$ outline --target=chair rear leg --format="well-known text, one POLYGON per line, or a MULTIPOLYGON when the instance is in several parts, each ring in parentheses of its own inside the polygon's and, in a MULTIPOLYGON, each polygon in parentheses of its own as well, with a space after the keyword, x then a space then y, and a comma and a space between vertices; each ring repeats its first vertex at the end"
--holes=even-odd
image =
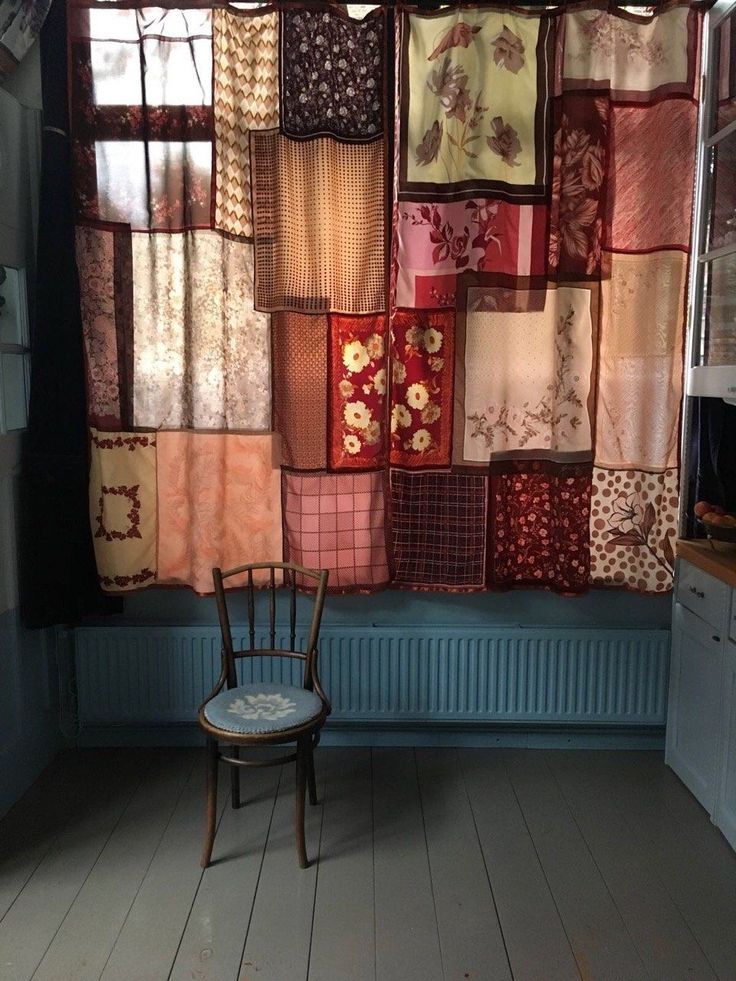
POLYGON ((319 803, 317 795, 314 761, 314 751, 313 740, 310 738, 307 743, 307 773, 309 796, 310 805, 316 805, 319 803))
POLYGON ((209 866, 211 858, 216 830, 217 804, 218 752, 218 745, 216 740, 208 735, 206 751, 206 824, 204 845, 200 864, 204 869, 209 866))
POLYGON ((295 823, 295 835, 299 864, 302 869, 307 868, 309 863, 307 858, 305 836, 305 802, 306 780, 308 765, 306 740, 301 739, 297 741, 295 823))
MULTIPOLYGON (((241 806, 240 795, 240 767, 236 764, 230 764, 231 780, 231 794, 232 806, 235 810, 241 806)), ((231 751, 233 757, 239 760, 239 746, 233 744, 231 751)))

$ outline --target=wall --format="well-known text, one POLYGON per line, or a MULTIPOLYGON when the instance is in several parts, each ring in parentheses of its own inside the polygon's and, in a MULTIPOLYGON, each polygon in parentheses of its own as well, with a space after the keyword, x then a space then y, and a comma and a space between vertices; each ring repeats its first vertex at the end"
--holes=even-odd
MULTIPOLYGON (((0 815, 19 797, 58 750, 61 743, 56 698, 55 635, 53 631, 27 631, 21 626, 18 609, 17 532, 18 477, 22 432, 0 433, 0 815)), ((38 50, 33 50, 0 90, 0 264, 26 268, 29 285, 29 306, 32 312, 35 237, 38 223, 38 194, 41 146, 41 98, 38 50)))

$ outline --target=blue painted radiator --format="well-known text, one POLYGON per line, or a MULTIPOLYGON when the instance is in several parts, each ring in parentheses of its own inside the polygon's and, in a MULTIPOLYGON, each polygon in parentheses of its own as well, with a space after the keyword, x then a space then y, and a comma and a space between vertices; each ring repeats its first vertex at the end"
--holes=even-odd
MULTIPOLYGON (((527 726, 662 727, 665 721, 670 631, 654 629, 508 628, 416 627, 322 628, 320 648, 320 674, 333 703, 331 726, 477 729, 514 724, 527 726)), ((193 722, 197 708, 219 674, 220 634, 215 626, 141 626, 88 626, 75 630, 77 692, 82 741, 91 742, 108 728, 174 726, 193 722)), ((297 681, 300 662, 253 659, 242 662, 242 680, 297 681)), ((245 627, 235 627, 234 642, 247 647, 245 627)))

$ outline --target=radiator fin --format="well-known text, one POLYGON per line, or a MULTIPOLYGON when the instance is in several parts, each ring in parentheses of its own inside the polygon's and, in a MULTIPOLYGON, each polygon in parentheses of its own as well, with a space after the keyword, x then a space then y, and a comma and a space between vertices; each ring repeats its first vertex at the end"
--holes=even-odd
MULTIPOLYGON (((661 630, 505 629, 492 630, 445 628, 367 628, 362 631, 332 628, 321 631, 320 674, 333 703, 333 719, 377 724, 426 721, 627 724, 663 725, 665 716, 670 632, 661 630)), ((75 636, 79 713, 82 725, 158 724, 190 722, 220 671, 220 637, 215 627, 94 627, 77 628, 75 636)), ((256 680, 299 683, 301 662, 269 659, 242 660, 241 682, 256 680)), ((247 627, 234 628, 234 642, 247 647, 247 627)), ((286 633, 276 643, 288 644, 286 633)))

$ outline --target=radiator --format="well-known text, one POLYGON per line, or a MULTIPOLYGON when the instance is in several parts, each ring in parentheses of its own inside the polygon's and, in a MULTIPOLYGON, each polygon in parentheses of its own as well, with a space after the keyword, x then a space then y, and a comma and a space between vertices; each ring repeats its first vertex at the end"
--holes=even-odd
MULTIPOLYGON (((506 724, 621 727, 663 726, 665 719, 670 635, 668 630, 638 629, 401 627, 333 628, 322 628, 320 643, 320 675, 333 704, 332 726, 490 727, 506 724)), ((216 626, 84 626, 74 631, 78 706, 81 730, 125 726, 164 726, 193 722, 197 708, 219 675, 220 639, 216 626)), ((244 660, 241 680, 297 681, 300 661, 244 660)), ((247 646, 245 627, 234 627, 235 645, 247 646)), ((265 646, 265 636, 256 640, 265 646)))

